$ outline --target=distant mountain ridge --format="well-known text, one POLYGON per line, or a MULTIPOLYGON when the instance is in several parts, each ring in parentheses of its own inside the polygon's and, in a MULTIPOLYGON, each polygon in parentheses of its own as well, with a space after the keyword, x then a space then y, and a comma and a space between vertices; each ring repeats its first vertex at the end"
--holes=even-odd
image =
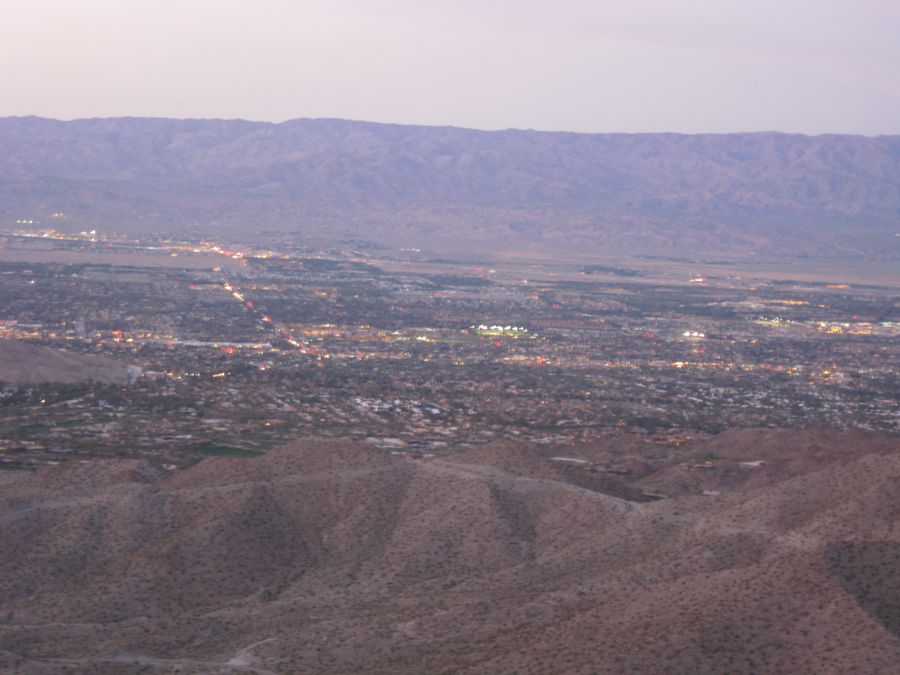
POLYGON ((51 211, 65 211, 70 223, 94 223, 122 229, 177 229, 187 224, 255 227, 353 235, 376 240, 431 241, 441 237, 507 245, 572 246, 612 251, 661 253, 676 247, 702 252, 807 255, 900 256, 900 136, 807 136, 776 133, 704 134, 586 134, 516 130, 486 131, 320 119, 299 119, 278 124, 235 120, 191 120, 120 118, 62 121, 29 117, 0 119, 0 223, 28 217, 48 222, 51 211))

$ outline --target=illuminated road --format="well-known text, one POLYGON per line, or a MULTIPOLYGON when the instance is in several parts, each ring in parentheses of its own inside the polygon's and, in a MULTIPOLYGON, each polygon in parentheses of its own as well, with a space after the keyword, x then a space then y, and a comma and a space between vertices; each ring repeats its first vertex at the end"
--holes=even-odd
POLYGON ((245 309, 254 315, 262 327, 266 330, 274 330, 277 336, 281 338, 304 354, 317 354, 318 350, 314 348, 308 348, 304 343, 297 339, 293 333, 287 326, 277 323, 269 316, 263 313, 256 308, 252 300, 247 299, 245 294, 231 281, 226 278, 223 282, 223 289, 228 293, 237 301, 241 303, 245 309))

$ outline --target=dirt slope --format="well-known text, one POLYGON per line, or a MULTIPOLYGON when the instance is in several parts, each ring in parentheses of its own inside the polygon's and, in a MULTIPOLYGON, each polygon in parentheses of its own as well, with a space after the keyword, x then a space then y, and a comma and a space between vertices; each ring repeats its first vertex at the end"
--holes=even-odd
POLYGON ((10 339, 0 339, 0 382, 22 385, 47 382, 70 383, 92 381, 115 384, 124 384, 127 380, 126 366, 112 359, 34 345, 10 339))
POLYGON ((344 441, 306 441, 252 459, 214 458, 177 473, 134 461, 71 463, 4 480, 0 509, 0 667, 19 672, 58 672, 66 667, 83 672, 540 672, 896 672, 900 660, 898 560, 900 541, 900 454, 877 437, 868 445, 857 436, 840 461, 815 461, 805 433, 759 432, 754 446, 777 443, 808 458, 788 479, 746 484, 714 498, 690 495, 642 504, 573 484, 536 450, 500 443, 450 458, 403 460, 378 450, 344 441))

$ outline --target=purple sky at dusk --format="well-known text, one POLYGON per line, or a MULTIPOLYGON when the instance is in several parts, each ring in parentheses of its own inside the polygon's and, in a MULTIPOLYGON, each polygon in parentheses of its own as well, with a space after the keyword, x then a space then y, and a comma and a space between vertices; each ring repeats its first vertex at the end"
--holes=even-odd
POLYGON ((638 0, 611 2, 603 0, 254 0, 31 0, 6 3, 0 28, 0 116, 33 114, 61 118, 131 115, 143 116, 240 118, 278 121, 299 117, 329 117, 495 129, 512 127, 593 132, 677 131, 681 132, 774 130, 810 133, 900 134, 900 1, 874 0, 638 0))

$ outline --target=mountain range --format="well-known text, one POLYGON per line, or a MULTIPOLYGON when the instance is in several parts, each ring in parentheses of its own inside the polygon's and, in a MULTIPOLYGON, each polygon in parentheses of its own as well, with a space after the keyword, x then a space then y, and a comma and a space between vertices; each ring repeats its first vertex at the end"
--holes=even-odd
POLYGON ((358 238, 376 242, 527 249, 575 250, 588 253, 688 254, 881 257, 900 256, 900 137, 808 136, 777 133, 698 134, 584 134, 520 130, 492 131, 372 123, 326 119, 299 119, 277 124, 245 121, 118 118, 66 121, 25 117, 0 119, 0 222, 8 226, 23 218, 63 228, 94 226, 134 232, 182 231, 188 227, 205 233, 226 230, 252 237, 262 230, 358 238))

